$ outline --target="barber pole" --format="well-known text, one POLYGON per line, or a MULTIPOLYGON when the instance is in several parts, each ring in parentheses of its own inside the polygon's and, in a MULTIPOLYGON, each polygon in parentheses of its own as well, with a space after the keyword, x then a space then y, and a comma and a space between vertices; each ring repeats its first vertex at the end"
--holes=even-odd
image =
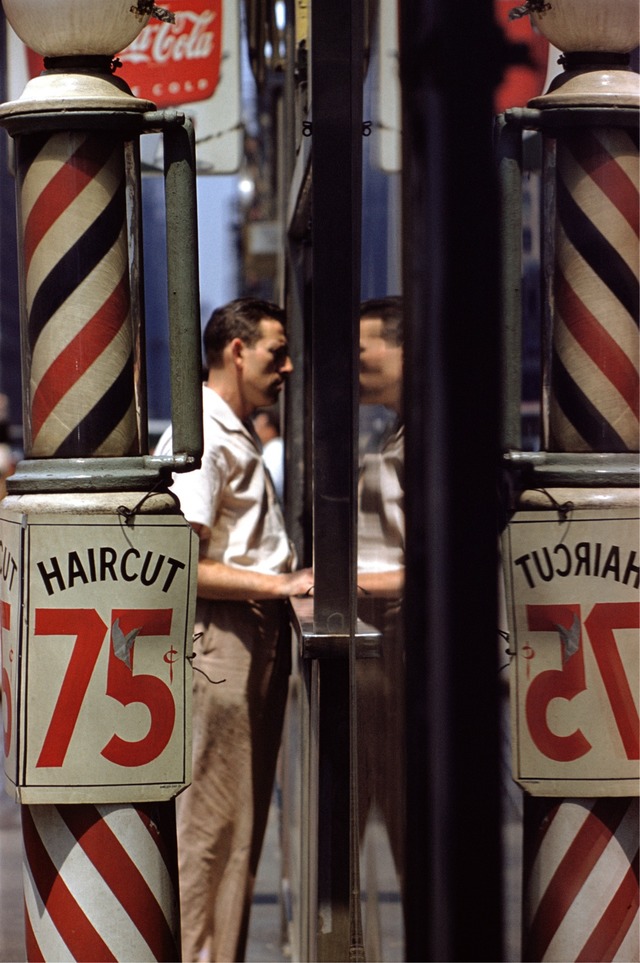
POLYGON ((638 296, 639 274, 638 252, 640 200, 638 146, 629 130, 603 127, 563 131, 557 140, 556 217, 553 334, 553 356, 551 365, 550 446, 557 451, 632 452, 638 448, 640 383, 640 344, 638 324, 638 296))
POLYGON ((70 131, 60 133, 19 138, 18 177, 23 243, 31 375, 29 387, 31 415, 26 450, 32 457, 56 457, 101 456, 139 453, 134 397, 133 337, 131 324, 123 143, 110 136, 70 131), (64 312, 62 331, 58 312, 64 312))
POLYGON ((554 800, 527 797, 526 817, 535 830, 525 842, 526 897, 523 909, 523 925, 525 936, 522 960, 594 961, 630 961, 638 959, 638 935, 640 923, 638 904, 638 800, 630 798, 554 800))
POLYGON ((175 853, 166 847, 172 828, 166 825, 166 813, 158 806, 68 805, 64 806, 30 806, 23 809, 25 921, 28 960, 58 959, 91 960, 179 960, 179 918, 175 853))
POLYGON ((0 121, 15 139, 21 252, 23 382, 26 459, 18 465, 0 509, 0 539, 4 555, 0 588, 5 787, 23 806, 25 926, 28 960, 179 960, 180 936, 174 798, 190 781, 190 694, 197 541, 166 488, 172 471, 195 467, 201 448, 200 373, 193 138, 184 116, 159 114, 151 101, 139 99, 113 73, 113 55, 133 41, 149 20, 151 4, 120 0, 3 0, 7 18, 23 41, 45 58, 44 71, 31 80, 18 100, 0 106, 0 121), (175 455, 165 462, 146 453, 139 214, 138 140, 147 130, 164 133, 169 261, 176 243, 189 263, 180 273, 169 264, 170 335, 175 348, 172 375, 175 455))
POLYGON ((543 133, 543 273, 546 285, 542 452, 515 456, 527 468, 504 539, 512 639, 516 653, 512 692, 514 778, 524 787, 523 961, 637 961, 640 957, 639 882, 638 878, 640 758, 639 682, 640 624, 639 578, 640 510, 637 453, 639 447, 638 218, 639 202, 637 133, 640 78, 628 69, 629 52, 640 42, 636 0, 533 0, 528 5, 534 24, 563 54, 564 72, 522 112, 523 125, 543 133))

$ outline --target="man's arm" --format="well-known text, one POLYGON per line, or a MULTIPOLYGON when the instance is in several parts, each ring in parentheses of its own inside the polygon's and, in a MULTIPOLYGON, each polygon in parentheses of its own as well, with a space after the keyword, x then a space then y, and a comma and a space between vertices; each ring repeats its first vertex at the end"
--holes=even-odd
POLYGON ((204 525, 192 524, 200 540, 200 558, 198 563, 197 586, 197 593, 199 597, 212 600, 247 600, 284 599, 293 596, 306 594, 313 586, 313 569, 302 569, 292 573, 270 574, 236 568, 203 556, 209 537, 209 531, 204 525))
POLYGON ((357 579, 359 594, 388 598, 402 598, 404 590, 404 568, 380 572, 358 572, 357 579))
POLYGON ((207 599, 245 600, 284 599, 293 596, 306 594, 313 587, 313 573, 311 569, 302 569, 292 573, 270 574, 236 568, 217 561, 204 558, 198 562, 197 593, 199 597, 207 599))

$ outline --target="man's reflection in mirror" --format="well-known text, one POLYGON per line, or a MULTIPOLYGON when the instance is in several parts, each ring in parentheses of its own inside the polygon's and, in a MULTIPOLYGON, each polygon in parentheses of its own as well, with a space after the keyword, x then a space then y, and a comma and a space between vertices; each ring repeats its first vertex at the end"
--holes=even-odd
POLYGON ((360 830, 366 876, 362 883, 367 892, 367 916, 376 894, 401 893, 404 826, 404 662, 401 606, 404 581, 405 553, 404 483, 404 433, 402 405, 403 342, 401 297, 387 297, 365 301, 360 308, 360 358, 361 450, 358 495, 358 613, 361 619, 381 632, 381 642, 374 656, 357 660, 358 722, 358 758, 360 830))
MULTIPOLYGON (((375 597, 401 598, 404 581, 404 486, 403 482, 404 438, 402 415, 402 381, 403 359, 402 334, 402 302, 398 296, 363 301, 360 319, 360 405, 370 407, 375 406, 375 416, 370 421, 370 432, 361 460, 358 507, 358 585, 362 592, 375 597)), ((363 423, 367 417, 363 411, 363 423)))

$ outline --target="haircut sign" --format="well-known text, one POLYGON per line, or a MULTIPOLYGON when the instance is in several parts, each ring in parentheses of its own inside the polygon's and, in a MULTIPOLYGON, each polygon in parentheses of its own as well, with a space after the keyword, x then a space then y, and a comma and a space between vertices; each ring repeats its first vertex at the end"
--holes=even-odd
POLYGON ((529 793, 550 796, 636 795, 640 776, 639 666, 640 618, 639 583, 640 572, 638 511, 608 508, 605 513, 587 510, 571 510, 564 520, 557 512, 521 511, 514 516, 505 535, 505 544, 511 649, 515 651, 514 692, 512 701, 514 777, 529 793))
POLYGON ((137 515, 130 525, 121 515, 25 515, 5 509, 0 513, 2 694, 6 784, 19 800, 26 803, 79 802, 129 802, 169 799, 188 784, 190 777, 190 732, 191 650, 197 547, 195 537, 181 515, 137 515))

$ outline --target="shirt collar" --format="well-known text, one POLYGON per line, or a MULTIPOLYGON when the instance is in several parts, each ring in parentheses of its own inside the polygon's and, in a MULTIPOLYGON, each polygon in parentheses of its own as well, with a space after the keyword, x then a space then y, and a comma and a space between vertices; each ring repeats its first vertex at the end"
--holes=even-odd
POLYGON ((256 446, 256 438, 249 428, 243 423, 233 411, 226 401, 220 396, 216 390, 204 384, 203 387, 203 410, 205 417, 209 417, 215 420, 228 432, 240 432, 251 439, 252 443, 256 446))

